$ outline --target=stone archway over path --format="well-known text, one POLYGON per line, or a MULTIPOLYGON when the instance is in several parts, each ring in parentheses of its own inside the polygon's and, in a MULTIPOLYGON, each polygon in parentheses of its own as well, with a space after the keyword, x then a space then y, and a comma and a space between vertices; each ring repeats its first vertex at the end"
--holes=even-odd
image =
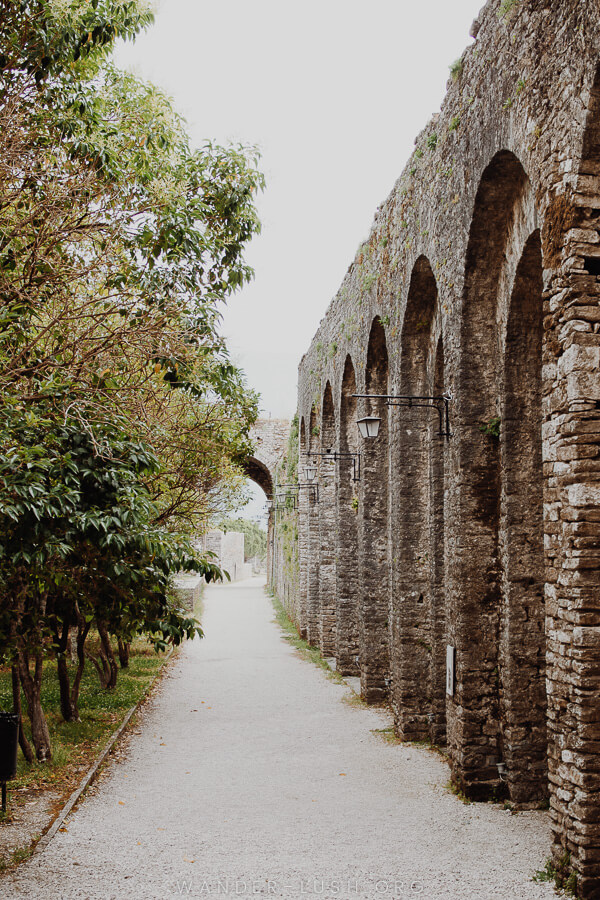
POLYGON ((263 489, 267 499, 272 499, 274 486, 274 474, 277 464, 284 455, 288 441, 290 426, 289 420, 283 419, 258 419, 251 431, 251 437, 255 447, 255 453, 245 461, 243 467, 246 475, 263 489))
MULTIPOLYGON (((275 485, 275 471, 278 464, 284 457, 288 442, 290 429, 290 421, 285 419, 269 419, 257 419, 251 431, 251 438, 255 447, 254 455, 247 458, 244 462, 243 467, 245 474, 263 490, 267 499, 272 501, 275 485)), ((267 571, 271 581, 272 573, 273 525, 273 516, 270 512, 268 524, 267 555, 267 571)))

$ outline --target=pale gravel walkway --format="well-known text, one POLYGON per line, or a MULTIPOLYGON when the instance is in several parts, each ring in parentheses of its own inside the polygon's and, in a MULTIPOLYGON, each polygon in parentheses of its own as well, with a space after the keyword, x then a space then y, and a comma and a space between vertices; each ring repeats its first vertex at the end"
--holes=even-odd
POLYGON ((415 898, 465 900, 530 900, 555 897, 551 888, 529 880, 550 852, 547 814, 537 812, 512 815, 492 805, 465 805, 444 789, 449 769, 436 755, 420 748, 387 744, 372 731, 390 726, 382 712, 349 706, 341 701, 349 689, 328 681, 320 670, 297 657, 272 621, 272 608, 257 580, 208 590, 205 616, 206 640, 188 645, 143 717, 141 733, 133 737, 126 759, 113 765, 94 793, 84 801, 47 849, 0 883, 0 897, 59 900, 152 900, 184 895, 195 897, 236 897, 415 898))

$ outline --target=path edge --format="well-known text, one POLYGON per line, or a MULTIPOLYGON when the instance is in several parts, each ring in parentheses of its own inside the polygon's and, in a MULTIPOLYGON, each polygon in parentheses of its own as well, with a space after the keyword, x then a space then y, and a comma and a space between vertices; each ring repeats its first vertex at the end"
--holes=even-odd
POLYGON ((33 847, 30 857, 43 852, 57 833, 79 800, 95 779, 102 765, 115 747, 133 716, 148 699, 158 680, 164 672, 164 667, 171 659, 173 655, 173 649, 171 649, 160 670, 156 675, 145 694, 139 699, 135 706, 129 709, 120 725, 111 736, 98 756, 92 764, 77 787, 72 793, 63 807, 56 817, 44 831, 33 847))

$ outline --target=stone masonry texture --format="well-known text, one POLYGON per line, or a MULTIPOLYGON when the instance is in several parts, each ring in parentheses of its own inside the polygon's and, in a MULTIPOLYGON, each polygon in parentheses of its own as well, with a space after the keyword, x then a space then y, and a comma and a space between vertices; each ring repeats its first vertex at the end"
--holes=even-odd
POLYGON ((390 700, 398 734, 409 740, 429 740, 448 749, 454 783, 473 800, 504 796, 522 808, 550 801, 555 859, 574 875, 580 897, 600 896, 600 0, 489 0, 472 26, 473 41, 453 68, 444 104, 416 139, 414 153, 386 201, 377 210, 368 240, 360 248, 299 366, 300 472, 310 452, 318 455, 319 503, 300 498, 296 514, 298 575, 291 583, 275 559, 272 583, 304 635, 349 674, 359 674, 366 701, 390 700), (450 437, 436 407, 393 403, 372 395, 449 398, 450 437), (367 414, 381 419, 378 438, 361 439, 354 422, 367 414), (360 454, 360 481, 353 478, 353 454, 360 454), (454 662, 454 677, 447 686, 447 657, 454 662))
MULTIPOLYGON (((251 438, 254 445, 254 454, 246 459, 243 467, 246 475, 264 490, 266 499, 273 507, 273 501, 277 488, 277 467, 284 456, 288 441, 290 426, 289 419, 257 419, 251 431, 251 438)), ((273 555, 274 540, 273 529, 275 520, 272 508, 269 514, 267 550, 267 570, 271 584, 275 579, 275 574, 273 555)))

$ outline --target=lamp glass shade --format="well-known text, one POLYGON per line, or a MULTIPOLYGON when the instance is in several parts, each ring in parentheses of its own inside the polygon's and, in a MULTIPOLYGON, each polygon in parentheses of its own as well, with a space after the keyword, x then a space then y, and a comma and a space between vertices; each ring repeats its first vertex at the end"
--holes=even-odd
POLYGON ((317 470, 317 466, 309 465, 304 468, 304 473, 307 481, 312 482, 316 476, 317 470))
POLYGON ((377 438, 381 421, 381 417, 370 416, 357 420, 357 423, 360 433, 363 438, 377 438))

